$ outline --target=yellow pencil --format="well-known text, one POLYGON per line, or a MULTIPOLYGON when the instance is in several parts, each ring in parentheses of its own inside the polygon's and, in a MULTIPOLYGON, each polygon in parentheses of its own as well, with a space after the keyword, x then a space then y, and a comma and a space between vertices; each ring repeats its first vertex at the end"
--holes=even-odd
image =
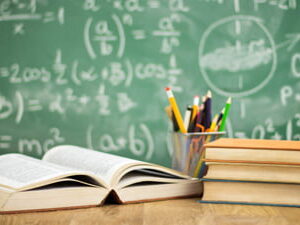
POLYGON ((183 133, 187 133, 186 129, 185 129, 182 117, 178 107, 174 96, 172 92, 170 87, 166 87, 165 89, 167 93, 169 101, 175 116, 177 122, 180 130, 183 133))
POLYGON ((216 114, 213 119, 211 125, 210 129, 209 127, 209 132, 214 132, 216 128, 217 124, 218 116, 218 114, 216 114))
MULTIPOLYGON (((197 177, 199 173, 203 163, 204 157, 204 153, 203 151, 202 155, 201 155, 194 172, 194 177, 197 177)), ((211 125, 211 126, 208 131, 209 132, 214 132, 216 128, 217 124, 218 116, 218 114, 216 114, 213 119, 211 125)), ((205 143, 208 143, 210 141, 211 137, 211 135, 209 135, 206 140, 205 143)))

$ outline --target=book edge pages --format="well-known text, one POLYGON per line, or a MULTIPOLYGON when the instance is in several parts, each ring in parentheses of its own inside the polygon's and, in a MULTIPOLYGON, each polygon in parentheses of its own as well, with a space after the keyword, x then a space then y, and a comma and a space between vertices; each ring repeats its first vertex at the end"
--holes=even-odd
POLYGON ((221 138, 217 140, 206 144, 205 143, 205 148, 231 148, 252 149, 256 149, 281 150, 300 151, 300 141, 280 140, 255 139, 243 139, 225 138, 221 138))
POLYGON ((117 190, 115 191, 118 195, 121 202, 126 204, 127 203, 149 202, 161 200, 173 199, 182 198, 195 197, 199 197, 202 195, 203 191, 203 184, 201 181, 197 180, 193 181, 187 179, 186 183, 168 184, 163 184, 151 185, 151 187, 144 186, 144 187, 140 186, 136 186, 128 187, 117 190), (152 192, 155 192, 160 194, 162 196, 156 197, 146 197, 150 195, 146 195, 144 198, 138 197, 137 196, 136 200, 125 200, 129 198, 127 196, 132 194, 129 192, 134 192, 136 197, 140 190, 146 189, 150 189, 151 188, 152 192), (185 186, 186 189, 181 189, 179 194, 177 190, 172 194, 168 193, 169 197, 168 195, 158 191, 159 188, 165 185, 165 188, 169 188, 171 191, 172 189, 173 188, 169 186, 174 186, 173 190, 175 190, 175 185, 176 186, 185 186), (153 190, 156 189, 155 191, 153 190))
MULTIPOLYGON (((3 210, 3 207, 4 209, 6 203, 9 201, 9 197, 3 206, 0 211, 0 214, 11 214, 20 213, 39 212, 55 211, 62 210, 73 209, 88 208, 92 207, 101 206, 103 205, 106 199, 110 193, 110 190, 105 189, 106 188, 100 187, 106 190, 107 190, 105 194, 101 196, 99 196, 99 198, 101 197, 101 201, 97 204, 82 205, 70 206, 63 206, 44 208, 40 207, 42 208, 29 209, 13 210, 3 210)), ((17 190, 15 193, 19 193, 17 190)), ((9 196, 11 197, 13 193, 9 196)), ((96 186, 95 188, 97 188, 96 186)))

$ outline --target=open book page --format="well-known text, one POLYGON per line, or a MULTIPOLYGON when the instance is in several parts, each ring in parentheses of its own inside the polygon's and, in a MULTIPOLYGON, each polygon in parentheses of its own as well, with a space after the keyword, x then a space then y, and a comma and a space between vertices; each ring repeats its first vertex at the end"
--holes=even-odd
POLYGON ((40 183, 42 185, 52 180, 57 180, 64 177, 68 176, 77 175, 90 175, 87 173, 83 173, 73 169, 68 168, 58 165, 43 161, 23 155, 19 154, 9 154, 0 156, 0 186, 8 188, 15 190, 19 190, 33 186, 40 183))
POLYGON ((132 165, 145 165, 146 163, 122 157, 104 153, 75 146, 64 145, 55 147, 48 151, 44 156, 43 160, 72 168, 85 170, 87 171, 91 171, 101 178, 109 184, 112 184, 113 178, 114 180, 114 175, 119 175, 120 170, 121 170, 132 165))
POLYGON ((134 184, 145 182, 158 183, 175 183, 186 182, 186 179, 183 179, 183 177, 169 176, 165 175, 165 174, 153 172, 149 173, 147 172, 149 171, 143 172, 143 170, 136 170, 131 172, 130 172, 123 176, 121 178, 118 183, 117 188, 120 189, 131 185, 134 184))

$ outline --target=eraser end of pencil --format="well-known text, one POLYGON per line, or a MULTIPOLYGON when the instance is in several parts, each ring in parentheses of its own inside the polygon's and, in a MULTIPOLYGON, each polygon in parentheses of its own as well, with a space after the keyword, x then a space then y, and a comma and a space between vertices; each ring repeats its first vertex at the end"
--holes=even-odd
POLYGON ((172 89, 169 87, 165 87, 165 91, 170 91, 172 89))

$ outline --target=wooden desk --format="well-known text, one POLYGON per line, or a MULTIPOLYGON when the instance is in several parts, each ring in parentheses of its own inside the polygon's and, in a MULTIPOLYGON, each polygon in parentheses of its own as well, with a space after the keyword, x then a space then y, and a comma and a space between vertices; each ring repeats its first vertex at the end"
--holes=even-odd
POLYGON ((4 215, 0 215, 0 225, 19 225, 23 224, 34 225, 46 225, 50 224, 61 225, 83 225, 87 224, 96 225, 100 224, 109 225, 133 225, 137 224, 150 225, 166 224, 168 225, 183 224, 226 225, 269 225, 295 225, 300 224, 300 208, 277 207, 257 206, 226 205, 208 204, 201 204, 196 202, 197 199, 185 199, 181 200, 173 200, 147 203, 124 205, 108 205, 101 207, 85 209, 68 210, 47 212, 4 215))

